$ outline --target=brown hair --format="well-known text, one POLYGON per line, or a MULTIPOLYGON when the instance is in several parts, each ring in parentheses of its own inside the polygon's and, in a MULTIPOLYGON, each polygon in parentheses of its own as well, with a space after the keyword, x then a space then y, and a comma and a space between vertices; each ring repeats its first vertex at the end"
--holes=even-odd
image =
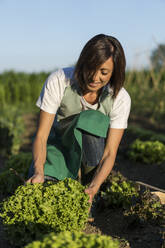
POLYGON ((88 41, 82 50, 78 60, 76 64, 74 74, 74 78, 78 83, 80 87, 83 91, 86 89, 86 85, 90 82, 92 81, 94 75, 99 67, 108 59, 112 56, 114 65, 114 67, 112 75, 110 79, 110 86, 113 90, 113 96, 116 97, 119 91, 123 85, 124 84, 125 76, 125 72, 126 62, 125 58, 124 51, 119 41, 115 38, 114 37, 102 34, 100 34, 93 37, 93 38, 88 41))

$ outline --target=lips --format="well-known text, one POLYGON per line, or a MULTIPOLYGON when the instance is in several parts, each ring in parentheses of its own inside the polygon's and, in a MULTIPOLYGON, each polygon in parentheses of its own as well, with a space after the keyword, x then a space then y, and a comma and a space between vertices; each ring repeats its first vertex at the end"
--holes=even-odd
POLYGON ((89 83, 89 86, 92 87, 96 87, 101 83, 89 83))

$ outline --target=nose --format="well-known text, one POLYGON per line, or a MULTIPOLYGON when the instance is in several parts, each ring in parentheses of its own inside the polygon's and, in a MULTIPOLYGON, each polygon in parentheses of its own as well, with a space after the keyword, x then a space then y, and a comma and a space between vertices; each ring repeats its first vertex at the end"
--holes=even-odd
POLYGON ((100 82, 101 81, 100 78, 100 73, 98 72, 96 72, 93 78, 93 81, 96 82, 100 82))

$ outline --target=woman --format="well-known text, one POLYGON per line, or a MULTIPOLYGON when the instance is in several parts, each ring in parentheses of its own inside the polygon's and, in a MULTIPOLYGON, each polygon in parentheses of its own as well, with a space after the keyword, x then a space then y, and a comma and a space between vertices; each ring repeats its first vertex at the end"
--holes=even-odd
POLYGON ((47 156, 51 153, 54 140, 62 140, 64 145, 58 146, 58 153, 64 147, 65 152, 61 153, 67 162, 67 155, 69 160, 73 162, 72 170, 66 162, 64 171, 67 166, 69 173, 74 170, 75 176, 81 164, 82 170, 87 179, 89 174, 93 176, 86 192, 90 197, 90 203, 100 187, 113 168, 118 148, 125 129, 127 126, 127 122, 130 110, 130 105, 131 101, 127 92, 123 87, 125 76, 125 57, 123 49, 119 41, 115 38, 111 36, 100 34, 88 41, 81 53, 75 68, 66 68, 58 70, 50 75, 45 83, 40 96, 36 104, 40 109, 39 125, 33 147, 34 173, 27 182, 35 183, 44 182, 44 176, 53 176, 57 179, 55 170, 60 168, 59 162, 52 165, 58 156, 54 156, 51 163, 47 156), (81 163, 77 163, 76 171, 74 161, 76 157, 79 151, 80 153, 78 157, 81 163), (73 134, 77 133, 79 140, 75 137, 76 141, 72 142, 73 134), (72 150, 72 143, 80 145, 72 150), (47 149, 47 143, 51 144, 50 149, 47 149), (79 131, 82 136, 82 140, 78 133, 79 131), (50 134, 54 133, 51 140, 50 134), (64 146, 68 143, 67 150, 64 146), (76 127, 77 123, 79 123, 80 127, 76 127), (104 134, 100 133, 104 128, 104 134), (76 132, 70 131, 75 128, 76 132), (51 141, 52 142, 48 142, 48 136, 51 141))

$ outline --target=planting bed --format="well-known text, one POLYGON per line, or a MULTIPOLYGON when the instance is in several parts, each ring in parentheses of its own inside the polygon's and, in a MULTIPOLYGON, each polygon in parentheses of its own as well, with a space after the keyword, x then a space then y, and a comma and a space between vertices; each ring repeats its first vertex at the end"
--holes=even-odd
MULTIPOLYGON (((95 233, 109 235, 115 238, 119 238, 121 242, 121 248, 131 247, 132 248, 165 248, 165 243, 162 238, 165 238, 165 223, 161 223, 154 221, 150 222, 150 221, 135 220, 133 217, 129 216, 126 218, 124 215, 124 209, 121 207, 110 207, 104 208, 101 206, 96 213, 95 216, 94 222, 90 223, 87 223, 86 227, 83 231, 88 234, 95 233)), ((159 166, 155 164, 151 165, 150 164, 146 165, 140 162, 136 162, 130 161, 126 155, 129 143, 133 141, 135 137, 130 135, 130 133, 126 133, 122 141, 116 161, 114 169, 116 171, 120 171, 121 174, 130 180, 135 181, 140 181, 151 185, 165 190, 165 163, 163 163, 159 166)), ((0 248, 16 248, 10 245, 4 238, 4 232, 2 224, 0 224, 0 248)), ((2 171, 4 164, 4 159, 0 158, 0 171, 2 171)), ((141 191, 147 190, 145 187, 141 187, 141 191)), ((26 143, 26 151, 29 149, 26 143)))

